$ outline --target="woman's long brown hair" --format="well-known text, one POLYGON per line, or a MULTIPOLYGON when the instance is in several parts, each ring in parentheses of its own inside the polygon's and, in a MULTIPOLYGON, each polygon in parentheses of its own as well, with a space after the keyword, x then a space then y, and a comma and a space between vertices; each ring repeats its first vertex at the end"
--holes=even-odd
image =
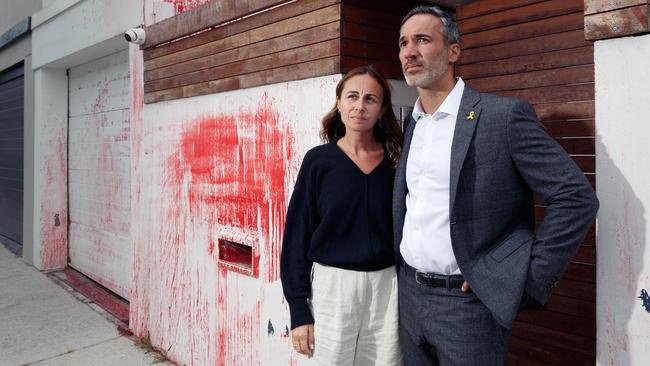
MULTIPOLYGON (((381 143, 384 148, 388 153, 394 168, 396 166, 400 156, 403 138, 402 131, 392 108, 390 87, 384 76, 376 69, 370 65, 355 68, 348 72, 338 83, 336 89, 336 97, 338 101, 341 98, 342 92, 346 82, 355 75, 369 75, 379 83, 382 88, 383 94, 382 107, 386 109, 383 114, 373 128, 373 135, 376 140, 381 143)), ((322 126, 320 134, 321 138, 324 142, 336 141, 345 135, 345 126, 342 121, 335 102, 332 108, 321 120, 322 126)))

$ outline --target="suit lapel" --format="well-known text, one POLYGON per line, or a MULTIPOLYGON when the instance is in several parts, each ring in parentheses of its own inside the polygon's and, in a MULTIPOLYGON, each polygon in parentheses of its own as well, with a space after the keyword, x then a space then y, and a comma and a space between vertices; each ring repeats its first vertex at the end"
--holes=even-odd
POLYGON ((480 99, 480 94, 466 85, 465 87, 458 112, 451 151, 450 184, 450 213, 452 212, 454 205, 460 173, 462 167, 477 124, 478 123, 481 110, 480 99))
POLYGON ((396 248, 398 248, 401 237, 401 233, 406 209, 405 200, 407 192, 406 177, 406 169, 409 152, 413 134, 416 123, 412 116, 409 115, 408 122, 405 126, 404 133, 404 142, 400 160, 397 166, 394 184, 393 205, 393 213, 396 248))

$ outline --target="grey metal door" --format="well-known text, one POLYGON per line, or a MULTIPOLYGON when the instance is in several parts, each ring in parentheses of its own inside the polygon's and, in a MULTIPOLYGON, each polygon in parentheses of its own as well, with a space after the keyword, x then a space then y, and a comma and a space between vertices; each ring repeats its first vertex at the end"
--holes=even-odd
POLYGON ((23 238, 22 234, 23 198, 23 162, 24 158, 23 143, 24 88, 23 65, 18 65, 0 73, 0 240, 10 245, 22 245, 23 238))

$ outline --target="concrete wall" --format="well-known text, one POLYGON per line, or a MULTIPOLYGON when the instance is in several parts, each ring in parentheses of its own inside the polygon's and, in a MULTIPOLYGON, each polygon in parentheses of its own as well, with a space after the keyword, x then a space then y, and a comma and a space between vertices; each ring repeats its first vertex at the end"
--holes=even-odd
POLYGON ((647 365, 650 358, 650 299, 647 292, 650 288, 650 251, 646 248, 650 240, 648 221, 650 206, 650 168, 647 159, 650 130, 650 120, 648 109, 650 98, 650 70, 648 62, 650 55, 650 35, 596 41, 595 46, 596 118, 597 139, 596 144, 596 159, 597 191, 601 204, 598 216, 597 313, 598 365, 647 365))
POLYGON ((0 2, 0 36, 19 22, 31 15, 40 9, 42 5, 42 0, 4 0, 0 2))
MULTIPOLYGON (((329 76, 153 104, 143 105, 142 124, 132 123, 133 182, 132 193, 132 235, 135 252, 131 306, 131 326, 137 336, 150 335, 152 343, 180 364, 209 365, 287 365, 304 364, 305 359, 292 352, 288 333, 289 317, 279 278, 279 254, 286 209, 303 153, 320 142, 318 136, 320 118, 334 103, 334 89, 341 75, 329 76), (221 237, 254 245, 254 261, 259 264, 258 277, 246 275, 220 264, 218 243, 221 237)), ((395 104, 413 105, 416 90, 405 87, 403 83, 394 83, 396 93, 395 104)), ((137 95, 141 83, 136 75, 139 64, 132 64, 132 94, 137 95)))
POLYGON ((143 24, 144 20, 143 12, 144 0, 115 0, 111 1, 97 0, 60 0, 35 14, 32 18, 33 38, 33 67, 36 69, 44 66, 60 68, 69 68, 127 48, 122 33, 129 28, 143 24))

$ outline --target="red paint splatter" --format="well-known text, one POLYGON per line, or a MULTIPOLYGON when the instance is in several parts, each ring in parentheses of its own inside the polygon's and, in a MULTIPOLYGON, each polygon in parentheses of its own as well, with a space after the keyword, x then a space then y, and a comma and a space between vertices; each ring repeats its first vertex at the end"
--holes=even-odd
POLYGON ((211 1, 209 0, 164 0, 165 2, 173 4, 176 15, 184 12, 198 7, 211 1))
MULTIPOLYGON (((162 209, 165 225, 158 241, 166 244, 160 247, 160 257, 165 267, 174 270, 164 285, 171 293, 168 316, 178 318, 172 309, 191 309, 196 305, 180 304, 187 299, 200 299, 201 295, 192 296, 188 294, 187 262, 181 256, 185 242, 186 224, 202 223, 210 228, 221 226, 257 234, 252 244, 251 275, 262 277, 265 282, 277 281, 279 277, 279 255, 287 201, 284 188, 291 182, 284 182, 294 168, 293 135, 290 125, 281 123, 278 113, 264 94, 256 110, 241 110, 238 114, 205 116, 193 122, 182 134, 179 149, 166 163, 166 178, 164 185, 167 189, 162 209), (264 274, 259 273, 261 253, 264 252, 264 274), (189 209, 189 221, 178 219, 187 215, 189 209), (181 275, 183 279, 176 279, 176 273, 181 275)), ((242 298, 240 290, 227 278, 235 267, 221 266, 218 271, 217 287, 217 309, 204 309, 203 319, 216 310, 216 334, 214 354, 207 356, 208 360, 215 360, 218 365, 253 365, 258 363, 261 297, 242 298), (249 307, 251 301, 256 303, 254 312, 240 310, 249 307)), ((203 244, 211 255, 218 237, 207 237, 203 244)), ((183 331, 176 328, 163 333, 178 339, 178 333, 183 331)), ((206 323, 202 334, 208 335, 210 324, 206 323)), ((175 323, 179 320, 163 322, 161 318, 157 324, 175 323)), ((158 339, 155 344, 165 345, 165 339, 158 339)), ((190 348, 197 347, 192 340, 190 348)), ((192 334, 188 334, 189 339, 195 338, 192 334)), ((167 315, 155 314, 163 318, 167 315)))
POLYGON ((43 189, 40 213, 41 243, 40 259, 41 263, 41 269, 46 270, 64 268, 67 263, 67 247, 68 243, 67 230, 68 214, 67 205, 61 205, 59 201, 55 197, 67 197, 67 164, 66 141, 55 141, 50 146, 54 145, 55 150, 55 154, 47 157, 45 163, 45 181, 43 189))
MULTIPOLYGON (((188 195, 192 217, 207 206, 211 213, 210 217, 213 223, 252 232, 261 232, 266 245, 267 263, 266 281, 271 282, 279 278, 278 258, 287 198, 285 194, 285 178, 288 174, 289 165, 293 158, 293 135, 291 129, 280 124, 278 114, 264 96, 260 106, 253 112, 242 111, 237 116, 229 115, 209 116, 200 119, 182 135, 180 170, 172 171, 173 176, 180 182, 188 171, 191 176, 188 195)), ((257 275, 260 257, 259 249, 253 244, 253 274, 257 275)))
POLYGON ((131 222, 138 223, 138 228, 131 231, 133 245, 132 252, 132 280, 130 298, 129 324, 138 337, 144 337, 149 330, 148 326, 150 319, 150 302, 148 290, 150 286, 150 278, 147 268, 152 257, 146 255, 146 246, 142 246, 148 233, 147 229, 153 224, 148 220, 143 220, 140 202, 143 177, 141 167, 142 141, 144 134, 143 130, 144 90, 142 78, 143 70, 143 54, 137 45, 129 45, 130 100, 130 125, 131 177, 130 202, 131 222))

